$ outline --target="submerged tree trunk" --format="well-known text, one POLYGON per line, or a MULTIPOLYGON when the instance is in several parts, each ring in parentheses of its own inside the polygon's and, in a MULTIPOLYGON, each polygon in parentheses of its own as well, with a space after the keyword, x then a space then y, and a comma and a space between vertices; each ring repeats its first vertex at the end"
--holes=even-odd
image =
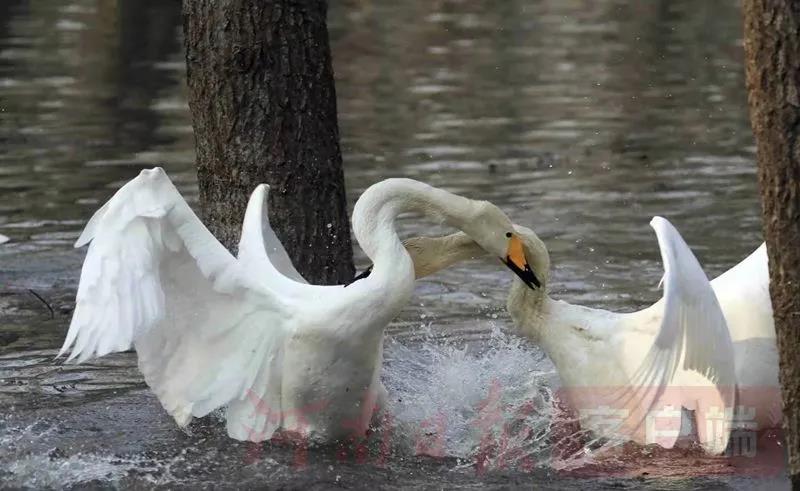
POLYGON ((190 107, 195 133, 201 208, 204 222, 226 247, 233 251, 238 241, 243 215, 249 195, 258 183, 269 183, 269 218, 275 231, 287 250, 297 270, 313 283, 338 283, 352 279, 354 272, 338 133, 335 91, 326 23, 326 2, 322 0, 184 0, 184 26, 190 107))
POLYGON ((770 288, 780 360, 780 377, 784 407, 784 427, 789 456, 789 470, 795 490, 800 486, 800 116, 800 2, 789 0, 744 0, 746 69, 751 121, 757 144, 758 172, 761 192, 763 224, 769 258, 770 288))

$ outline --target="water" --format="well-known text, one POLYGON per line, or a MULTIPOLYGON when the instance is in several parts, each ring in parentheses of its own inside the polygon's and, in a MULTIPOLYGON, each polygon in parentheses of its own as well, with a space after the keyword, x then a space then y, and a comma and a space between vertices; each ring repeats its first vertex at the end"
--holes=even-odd
MULTIPOLYGON (((261 447, 228 440, 217 418, 209 417, 184 432, 177 429, 142 383, 132 354, 115 355, 83 366, 63 366, 51 360, 66 331, 84 251, 70 248, 89 216, 119 186, 145 167, 162 164, 190 202, 197 200, 191 124, 186 105, 179 2, 142 0, 41 2, 6 0, 0 3, 0 232, 11 239, 0 247, 0 477, 7 485, 36 487, 129 486, 207 487, 266 484, 289 487, 450 487, 457 484, 502 487, 602 488, 608 486, 658 488, 783 486, 784 480, 739 477, 673 478, 611 478, 585 480, 549 459, 554 412, 549 391, 557 378, 550 363, 535 346, 501 333, 510 321, 504 307, 510 275, 490 262, 465 263, 419 283, 414 300, 388 330, 385 378, 393 399, 393 434, 373 434, 365 457, 353 456, 358 448, 312 449, 299 463, 297 450, 278 444, 261 447), (501 405, 516 453, 504 466, 501 451, 482 455, 480 421, 488 400, 501 405), (517 441, 520 420, 535 433, 517 441), (537 411, 519 413, 530 400, 537 411)), ((721 273, 755 248, 761 241, 752 138, 749 128, 743 77, 740 6, 726 1, 589 2, 464 1, 406 2, 349 0, 332 4, 329 18, 350 206, 365 187, 382 178, 406 175, 474 198, 491 199, 519 223, 534 228, 549 247, 554 267, 551 285, 555 298, 628 312, 657 300, 661 266, 654 236, 647 224, 654 214, 666 216, 680 229, 710 275, 721 273)), ((406 235, 442 232, 436 225, 411 218, 400 223, 406 235)), ((677 475, 700 461, 676 459, 677 475)))

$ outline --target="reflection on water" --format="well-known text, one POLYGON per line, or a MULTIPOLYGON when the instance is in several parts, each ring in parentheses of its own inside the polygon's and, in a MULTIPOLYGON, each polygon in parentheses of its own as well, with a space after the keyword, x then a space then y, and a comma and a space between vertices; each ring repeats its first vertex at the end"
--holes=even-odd
MULTIPOLYGON (((656 299, 661 270, 655 238, 647 224, 654 214, 666 216, 683 232, 710 274, 720 273, 760 243, 752 141, 746 114, 738 5, 723 0, 630 2, 565 0, 556 2, 443 0, 430 2, 348 1, 331 4, 330 22, 347 184, 351 206, 363 188, 384 177, 407 176, 500 205, 518 222, 535 229, 550 248, 555 270, 552 283, 555 296, 593 306, 630 311, 656 299)), ((83 252, 70 249, 89 215, 121 184, 146 166, 163 165, 191 202, 196 199, 192 134, 185 94, 179 4, 178 0, 63 1, 4 0, 0 5, 0 231, 12 240, 0 247, 0 403, 14 408, 0 430, 13 437, 36 421, 62 420, 61 407, 79 408, 84 417, 70 416, 73 431, 44 441, 63 452, 124 455, 119 462, 141 462, 143 450, 177 458, 171 442, 177 437, 207 460, 230 444, 214 432, 203 445, 176 431, 141 385, 132 355, 119 355, 83 368, 55 368, 49 360, 67 327, 83 252), (130 444, 107 447, 102 433, 87 437, 86 424, 100 433, 114 426, 96 408, 118 406, 126 410, 121 430, 130 444), (26 290, 33 289, 50 304, 45 305, 26 290)), ((411 397, 415 387, 404 387, 404 367, 390 362, 397 353, 448 353, 455 371, 503 370, 501 363, 481 368, 481 356, 458 358, 438 338, 482 352, 491 349, 490 329, 509 323, 504 306, 509 273, 488 262, 462 265, 420 283, 415 301, 392 326, 387 376, 399 392, 411 397), (436 339, 420 334, 429 324, 436 339)), ((454 419, 461 407, 456 397, 437 401, 432 391, 418 386, 418 405, 397 407, 413 420, 446 407, 454 419)), ((417 358, 419 383, 459 384, 441 371, 441 355, 417 358)), ((454 479, 449 466, 411 461, 426 483, 454 479)), ((551 368, 535 346, 523 344, 513 356, 529 356, 538 374, 551 378, 551 368)), ((270 471, 264 459, 257 475, 290 484, 292 474, 278 461, 270 471)), ((438 233, 437 225, 410 219, 401 223, 406 234, 438 233)), ((156 473, 166 482, 178 472, 200 480, 199 472, 174 463, 156 473)), ((42 456, 24 448, 15 453, 18 469, 42 456)), ((336 482, 336 474, 320 466, 309 479, 336 482)), ((366 476, 356 467, 341 472, 353 485, 366 476)), ((81 467, 70 453, 56 463, 81 467)), ((507 372, 501 379, 513 385, 519 379, 507 372)), ((475 397, 473 384, 457 397, 475 397)), ((145 462, 129 466, 147 475, 145 462)))

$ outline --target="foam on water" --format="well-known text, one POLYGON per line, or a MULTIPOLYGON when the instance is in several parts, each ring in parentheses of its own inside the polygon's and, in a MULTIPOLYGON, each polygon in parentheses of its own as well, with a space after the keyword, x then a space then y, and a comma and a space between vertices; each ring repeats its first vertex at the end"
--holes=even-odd
POLYGON ((63 488, 80 484, 99 481, 105 483, 115 482, 127 476, 128 472, 133 469, 141 469, 141 462, 134 460, 113 458, 91 454, 77 454, 64 458, 54 458, 47 455, 30 455, 11 462, 7 466, 5 471, 9 474, 3 477, 4 484, 13 487, 38 488, 63 488))
POLYGON ((180 474, 196 464, 187 460, 185 449, 177 455, 162 459, 156 459, 142 455, 119 456, 92 452, 83 452, 67 455, 53 444, 58 442, 60 430, 58 425, 42 420, 23 426, 8 424, 5 416, 0 421, 0 487, 32 489, 60 489, 92 484, 122 484, 123 480, 135 474, 139 480, 155 485, 181 482, 180 474))
POLYGON ((94 481, 113 482, 127 475, 128 471, 141 466, 140 462, 129 461, 91 454, 77 454, 70 456, 62 456, 56 451, 43 452, 29 449, 45 443, 49 437, 56 432, 56 427, 39 421, 23 426, 7 425, 5 418, 0 428, 0 446, 3 450, 0 460, 3 469, 0 473, 0 481, 4 486, 28 488, 61 488, 94 481))

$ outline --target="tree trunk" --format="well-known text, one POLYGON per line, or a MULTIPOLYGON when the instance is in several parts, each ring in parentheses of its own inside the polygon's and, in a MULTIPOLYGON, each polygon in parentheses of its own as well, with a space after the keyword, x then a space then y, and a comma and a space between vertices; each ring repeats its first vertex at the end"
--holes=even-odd
POLYGON ((789 471, 795 490, 800 486, 800 324, 800 200, 800 2, 789 0, 744 0, 746 69, 751 121, 757 144, 758 173, 761 192, 763 224, 769 258, 770 288, 780 361, 780 377, 784 407, 784 427, 789 457, 789 471))
POLYGON ((297 270, 312 283, 341 283, 353 278, 354 271, 338 132, 335 91, 326 23, 327 6, 325 0, 183 0, 189 103, 195 132, 201 211, 205 223, 227 248, 235 250, 248 197, 258 183, 269 183, 269 217, 273 228, 287 250, 297 270))

